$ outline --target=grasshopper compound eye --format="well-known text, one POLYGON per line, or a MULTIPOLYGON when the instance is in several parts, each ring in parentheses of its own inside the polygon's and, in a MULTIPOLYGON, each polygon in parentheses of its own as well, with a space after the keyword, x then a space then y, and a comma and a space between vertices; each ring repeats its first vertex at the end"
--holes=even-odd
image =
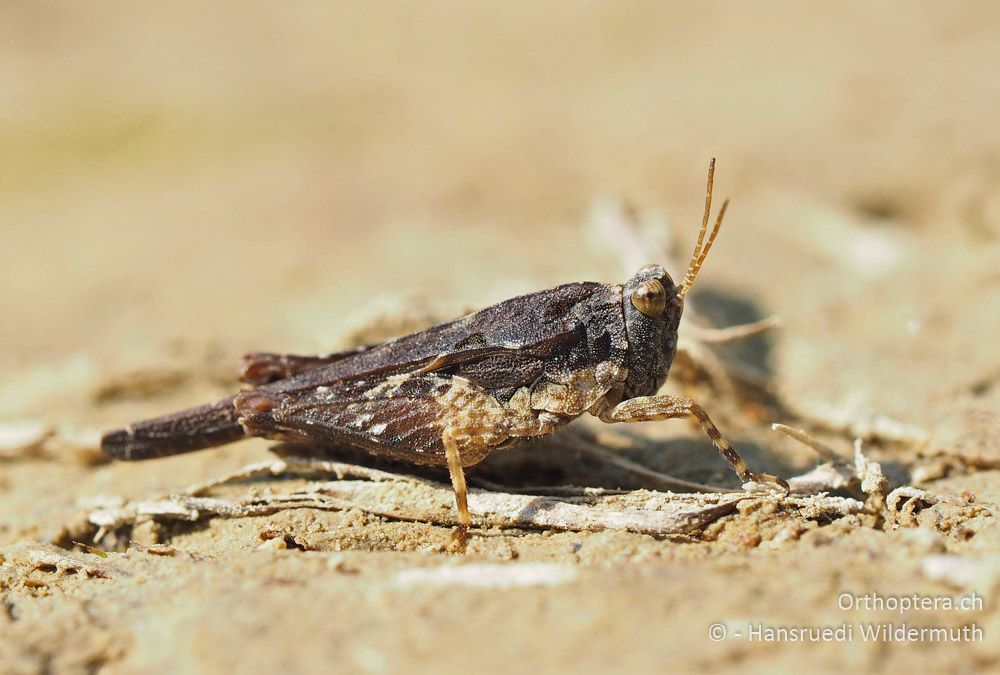
POLYGON ((632 294, 631 299, 634 306, 643 314, 652 318, 656 318, 664 312, 666 305, 666 291, 661 282, 657 279, 652 279, 642 283, 632 294))

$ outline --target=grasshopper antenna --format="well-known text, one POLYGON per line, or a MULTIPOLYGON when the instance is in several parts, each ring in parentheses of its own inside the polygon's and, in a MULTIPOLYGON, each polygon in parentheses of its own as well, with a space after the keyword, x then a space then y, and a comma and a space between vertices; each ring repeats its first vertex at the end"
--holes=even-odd
POLYGON ((725 200, 718 214, 711 232, 705 240, 711 211, 715 166, 715 157, 710 162, 707 181, 705 204, 702 224, 686 274, 680 286, 679 296, 683 299, 692 286, 699 271, 707 256, 714 242, 729 204, 729 199, 725 200))

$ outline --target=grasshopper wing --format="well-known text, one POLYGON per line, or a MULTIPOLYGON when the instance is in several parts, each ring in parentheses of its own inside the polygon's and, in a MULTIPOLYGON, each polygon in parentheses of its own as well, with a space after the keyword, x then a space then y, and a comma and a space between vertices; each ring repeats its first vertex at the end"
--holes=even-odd
MULTIPOLYGON (((488 359, 512 363, 520 369, 524 355, 550 363, 558 355, 568 368, 573 369, 568 360, 585 360, 587 356, 585 318, 595 310, 611 312, 620 323, 620 299, 606 286, 590 282, 577 282, 504 301, 456 320, 351 353, 333 354, 328 362, 315 361, 308 357, 292 357, 301 360, 302 369, 290 368, 286 377, 280 366, 274 376, 283 378, 261 386, 260 390, 275 394, 307 391, 316 387, 349 380, 377 381, 397 374, 448 369, 453 375, 469 368, 481 373, 488 359), (574 354, 567 353, 568 342, 577 348, 574 354)), ((624 359, 623 346, 617 358, 624 359)), ((260 376, 259 382, 271 378, 260 376)))
POLYGON ((290 395, 259 390, 244 392, 236 397, 235 404, 239 420, 248 435, 321 445, 346 445, 363 449, 377 455, 396 458, 419 464, 446 464, 442 434, 454 421, 457 410, 453 386, 461 387, 463 400, 458 404, 476 409, 475 421, 485 432, 478 442, 489 447, 505 440, 506 435, 500 430, 504 407, 485 390, 466 381, 431 373, 395 376, 375 385, 356 382, 343 382, 290 395))

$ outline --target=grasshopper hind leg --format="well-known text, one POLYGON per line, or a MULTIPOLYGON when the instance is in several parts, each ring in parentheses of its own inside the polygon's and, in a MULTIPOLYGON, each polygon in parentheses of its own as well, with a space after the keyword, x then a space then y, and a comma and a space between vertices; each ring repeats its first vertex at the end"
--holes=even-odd
POLYGON ((725 458, 732 469, 744 482, 764 482, 774 484, 780 487, 788 494, 790 489, 786 481, 774 475, 750 471, 746 463, 733 447, 721 434, 704 409, 688 397, 662 395, 656 396, 637 397, 622 402, 601 416, 602 421, 611 423, 620 422, 637 422, 652 421, 693 416, 725 458))

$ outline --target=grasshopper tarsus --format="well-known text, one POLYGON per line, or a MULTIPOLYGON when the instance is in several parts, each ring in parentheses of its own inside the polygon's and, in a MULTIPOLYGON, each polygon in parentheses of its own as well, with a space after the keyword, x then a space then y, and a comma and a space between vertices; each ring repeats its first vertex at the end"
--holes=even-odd
POLYGON ((687 296, 718 234, 725 211, 725 203, 710 230, 714 159, 710 165, 702 227, 682 283, 676 285, 662 265, 646 265, 624 284, 576 282, 503 301, 473 314, 389 341, 342 353, 314 356, 255 353, 245 356, 240 375, 247 388, 229 399, 130 426, 106 435, 101 444, 107 454, 117 459, 144 459, 191 451, 252 436, 324 446, 347 445, 413 463, 447 466, 452 480, 460 525, 453 538, 464 542, 471 521, 463 469, 483 459, 491 450, 555 431, 586 412, 609 422, 636 422, 693 416, 741 479, 773 482, 788 490, 786 481, 771 475, 751 472, 734 448, 725 440, 701 406, 684 397, 655 396, 666 378, 677 349, 677 331, 687 296))
POLYGON ((445 547, 446 551, 454 553, 465 553, 468 544, 469 532, 469 526, 465 525, 459 525, 453 530, 445 547))
POLYGON ((788 482, 784 479, 774 475, 761 473, 759 474, 754 474, 763 482, 770 483, 779 486, 782 490, 785 496, 789 496, 791 493, 791 488, 788 482))

